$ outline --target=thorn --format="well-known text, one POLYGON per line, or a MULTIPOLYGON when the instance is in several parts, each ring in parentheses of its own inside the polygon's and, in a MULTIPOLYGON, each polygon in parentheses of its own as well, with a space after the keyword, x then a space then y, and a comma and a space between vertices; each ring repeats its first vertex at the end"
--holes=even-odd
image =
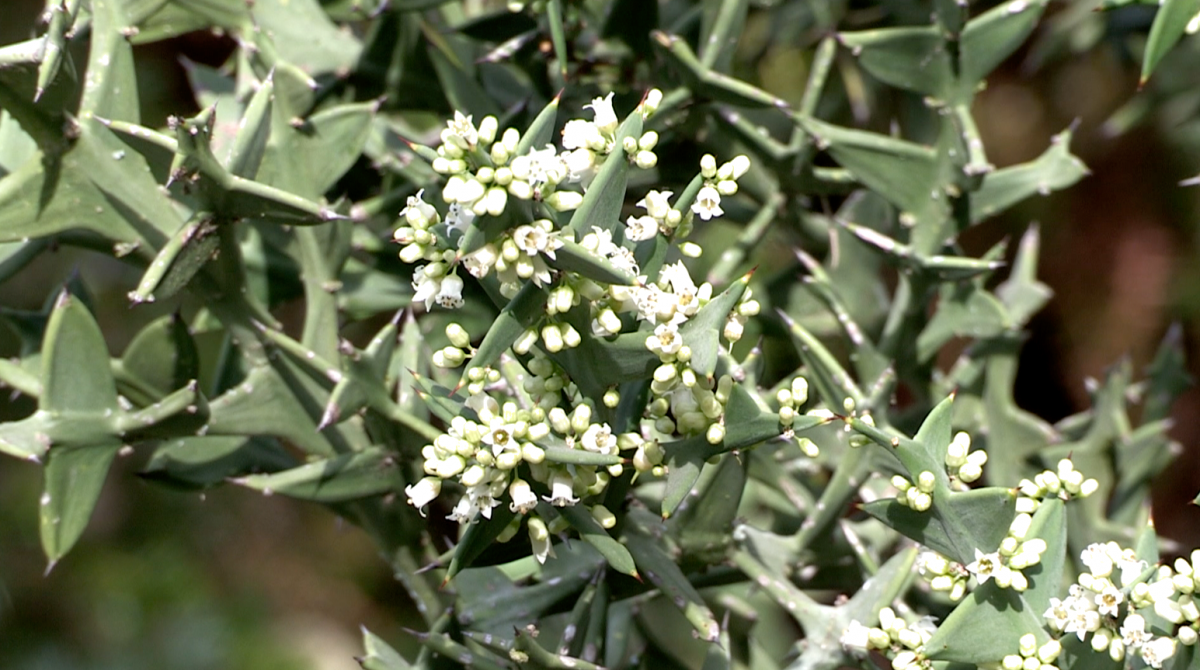
POLYGON ((644 584, 644 581, 636 569, 635 569, 633 573, 629 576, 631 576, 639 582, 644 584))
POLYGON ((47 566, 43 574, 43 578, 48 577, 51 572, 57 564, 58 559, 54 559, 49 561, 47 566))
POLYGON ((340 415, 340 408, 332 400, 327 406, 316 429, 319 432, 323 430, 327 427, 336 423, 340 415))
POLYGON ((44 87, 38 86, 35 91, 35 96, 34 94, 33 103, 38 103, 41 97, 44 92, 44 87))

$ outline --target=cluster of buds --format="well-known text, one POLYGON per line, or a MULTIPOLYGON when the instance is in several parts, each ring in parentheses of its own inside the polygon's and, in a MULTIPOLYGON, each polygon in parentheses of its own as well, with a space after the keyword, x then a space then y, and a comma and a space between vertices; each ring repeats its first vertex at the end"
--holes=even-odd
MULTIPOLYGON (((1097 652, 1106 652, 1115 661, 1123 661, 1129 652, 1137 652, 1148 666, 1159 668, 1175 653, 1177 642, 1192 646, 1197 641, 1196 622, 1200 615, 1188 594, 1176 600, 1176 574, 1166 565, 1154 570, 1151 582, 1144 581, 1149 568, 1146 562, 1138 559, 1134 550, 1109 542, 1090 544, 1079 556, 1087 570, 1081 573, 1065 599, 1052 598, 1050 606, 1043 615, 1050 629, 1061 634, 1075 634, 1081 642, 1090 637, 1091 648, 1097 652), (1172 637, 1154 636, 1146 627, 1146 619, 1136 610, 1148 608, 1171 622, 1184 624, 1172 637)), ((1190 574, 1178 582, 1188 588, 1194 588, 1190 574)), ((1190 569, 1190 564, 1180 559, 1176 567, 1190 569)))
POLYGON ((991 579, 1001 588, 1011 588, 1018 592, 1026 590, 1030 584, 1022 571, 1038 564, 1047 548, 1047 543, 1041 538, 1025 539, 1032 521, 1031 514, 1019 512, 1011 523, 1008 535, 1002 540, 999 548, 994 552, 986 554, 975 548, 975 560, 966 566, 967 570, 978 579, 981 584, 991 579))
POLYGON ((728 197, 738 193, 737 181, 750 168, 750 161, 745 155, 740 155, 718 167, 714 156, 706 153, 701 159, 701 175, 704 181, 691 207, 691 211, 705 221, 724 213, 720 205, 722 196, 728 197))
POLYGON ((879 625, 875 627, 867 627, 857 621, 852 621, 840 638, 840 642, 844 648, 852 652, 863 653, 870 651, 877 651, 890 659, 893 670, 915 670, 932 668, 931 662, 924 657, 924 646, 932 636, 936 629, 932 617, 924 617, 914 623, 910 624, 896 614, 889 606, 879 611, 879 625))
POLYGON ((965 595, 970 574, 966 567, 962 564, 951 560, 934 551, 926 550, 918 558, 918 570, 921 575, 929 579, 929 585, 932 590, 946 593, 948 598, 953 602, 957 602, 965 595))
POLYGON ((445 333, 450 344, 445 347, 434 352, 432 358, 432 363, 436 366, 442 368, 456 368, 474 353, 474 349, 471 345, 471 339, 469 334, 459 323, 453 322, 446 326, 445 333))
POLYGON ((948 447, 945 462, 946 468, 952 482, 956 481, 961 484, 960 488, 965 489, 965 485, 977 481, 982 475, 982 469, 988 458, 987 453, 983 451, 970 452, 971 442, 970 436, 964 432, 957 432, 948 447))
POLYGON ((1059 670, 1053 663, 1061 653, 1062 647, 1058 640, 1051 640, 1038 647, 1036 636, 1032 633, 1027 633, 1018 640, 1019 653, 1005 656, 1002 660, 1001 667, 1005 670, 1059 670))
POLYGON ((710 443, 717 444, 725 438, 724 412, 734 382, 729 375, 722 375, 714 384, 714 380, 697 375, 686 366, 672 387, 660 392, 653 390, 653 384, 667 376, 658 374, 658 370, 675 370, 674 366, 665 364, 658 369, 651 388, 655 396, 648 405, 647 414, 650 432, 663 439, 678 433, 686 436, 703 434, 710 443))
POLYGON ((896 498, 897 502, 918 512, 924 512, 932 506, 932 495, 936 485, 936 475, 931 471, 922 471, 917 477, 915 483, 900 475, 894 475, 891 480, 892 484, 901 493, 896 498))
POLYGON ((809 384, 804 377, 798 376, 793 378, 787 387, 779 389, 776 393, 776 399, 780 406, 778 412, 780 424, 784 429, 784 438, 795 439, 797 445, 805 456, 816 459, 820 454, 819 447, 808 437, 797 437, 791 428, 800 410, 809 400, 809 384))
POLYGON ((1017 487, 1021 496, 1037 501, 1050 497, 1057 497, 1063 500, 1088 497, 1098 489, 1100 483, 1094 478, 1084 478, 1083 474, 1074 469, 1072 461, 1067 457, 1057 463, 1057 472, 1046 470, 1031 479, 1022 479, 1017 487))

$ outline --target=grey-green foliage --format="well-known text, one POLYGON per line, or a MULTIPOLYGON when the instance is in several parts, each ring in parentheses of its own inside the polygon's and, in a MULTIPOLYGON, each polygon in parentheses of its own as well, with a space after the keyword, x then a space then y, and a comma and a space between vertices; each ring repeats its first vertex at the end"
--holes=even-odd
MULTIPOLYGON (((957 236, 1025 199, 1070 186, 1087 174, 1065 131, 1030 163, 997 170, 989 163, 970 108, 986 77, 1037 30, 1046 1, 1009 0, 984 11, 940 0, 929 23, 905 21, 906 5, 881 4, 879 24, 813 41, 842 24, 845 3, 785 1, 751 8, 746 0, 538 2, 518 13, 434 1, 50 0, 42 36, 0 48, 0 280, 8 280, 46 249, 68 244, 115 257, 144 273, 128 295, 133 305, 188 296, 197 308, 147 324, 120 357, 111 358, 80 287, 53 291, 41 313, 0 312, 22 345, 18 357, 0 362, 0 381, 38 402, 36 413, 0 426, 0 452, 45 466, 40 535, 51 566, 77 545, 114 457, 129 445, 152 480, 189 489, 232 484, 325 504, 370 534, 426 619, 420 657, 409 661, 368 631, 362 667, 392 670, 441 663, 493 669, 527 662, 543 667, 833 668, 864 663, 839 642, 852 620, 872 626, 884 606, 945 617, 924 652, 939 668, 999 662, 1025 633, 1054 637, 1042 617, 1079 550, 1091 542, 1132 537, 1145 522, 1149 482, 1170 460, 1165 410, 1182 388, 1180 343, 1169 338, 1145 381, 1120 366, 1095 390, 1095 408, 1053 427, 1015 406, 1012 390, 1022 329, 1050 294, 1036 278, 1039 230, 977 258, 964 254, 957 236), (459 390, 475 369, 498 369, 518 395, 528 358, 507 353, 525 331, 543 322, 549 291, 530 282, 510 301, 486 280, 454 318, 477 336, 474 356, 461 373, 429 366, 449 317, 412 306, 411 270, 395 260, 397 213, 418 189, 438 192, 436 119, 458 110, 523 130, 522 151, 543 146, 584 101, 612 90, 625 112, 652 86, 666 94, 653 117, 630 111, 616 138, 660 134, 658 169, 636 170, 619 150, 602 165, 579 208, 557 227, 583 234, 595 225, 612 231, 649 188, 674 190, 685 213, 702 184, 679 156, 750 154, 755 165, 725 204, 732 227, 695 225, 709 279, 720 293, 682 330, 697 375, 732 378, 719 439, 689 434, 663 444, 665 470, 616 476, 601 501, 617 518, 608 531, 582 506, 562 508, 553 560, 495 549, 515 518, 506 504, 464 528, 453 550, 438 556, 428 522, 405 502, 405 489, 423 477, 421 450, 468 409, 459 390), (1000 544, 1014 518, 1017 482, 1068 455, 1101 486, 1089 500, 1043 503, 1029 532, 1049 545, 1023 594, 985 584, 956 605, 913 584, 914 540, 964 565, 1000 544), (189 66, 200 113, 153 129, 141 125, 132 47, 201 29, 225 30, 239 45, 222 69, 189 66), (796 106, 732 74, 738 40, 750 11, 801 40, 808 82, 796 106), (879 98, 918 108, 889 135, 852 126, 846 119, 860 92, 839 81, 849 70, 879 98), (966 431, 988 450, 987 486, 958 491, 944 467, 954 432, 966 431), (765 341, 729 351, 717 335, 762 261, 752 286, 769 306, 746 329, 765 341), (925 512, 879 496, 893 473, 915 481, 923 471, 935 474, 925 512), (815 398, 789 426, 781 424, 775 392, 799 373, 811 383, 815 398), (305 306, 302 326, 286 331, 273 310, 297 298, 305 306), (768 359, 783 341, 795 344, 799 369, 768 359), (966 342, 949 366, 936 365, 952 341, 966 342), (819 457, 804 456, 795 432, 821 447, 819 457), (772 253, 780 245, 798 249, 798 261, 772 253), (1129 419, 1134 401, 1142 401, 1141 426, 1129 419)), ((591 335, 586 312, 572 312, 584 341, 553 359, 579 392, 564 407, 587 402, 620 432, 637 427, 657 360, 633 325, 613 340, 591 335), (622 402, 608 408, 601 396, 619 386, 622 402)), ((568 239, 553 264, 554 275, 620 285, 641 281, 568 239)), ((1151 31, 1144 72, 1148 75, 1197 9, 1195 1, 1166 1, 1151 31)), ((584 469, 630 463, 628 456, 593 455, 566 444, 546 448, 548 461, 584 469)), ((482 217, 463 234, 460 253, 474 252, 523 220, 482 217)), ((634 249, 643 271, 663 266, 671 239, 661 236, 634 249)), ((1068 645, 1063 667, 1096 667, 1104 655, 1068 645)), ((1137 545, 1142 557, 1157 559, 1152 535, 1137 545)))

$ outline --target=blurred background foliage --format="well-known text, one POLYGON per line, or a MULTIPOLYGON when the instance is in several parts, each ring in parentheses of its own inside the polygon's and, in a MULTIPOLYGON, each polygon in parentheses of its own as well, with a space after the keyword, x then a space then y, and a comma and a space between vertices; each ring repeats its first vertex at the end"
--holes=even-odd
MULTIPOLYGON (((46 576, 35 520, 41 473, 35 465, 5 465, 0 475, 0 668, 223 668, 349 670, 361 649, 356 622, 395 643, 406 639, 401 629, 418 618, 364 534, 317 507, 225 486, 202 495, 164 489, 136 477, 137 464, 119 460, 80 547, 66 565, 46 576)), ((969 255, 978 255, 1001 238, 1014 238, 1032 221, 1040 222, 1043 236, 1040 275, 1056 297, 1034 320, 1022 356, 1015 397, 1022 406, 1052 421, 1090 406, 1087 382, 1124 356, 1143 369, 1171 322, 1180 322, 1193 368, 1200 323, 1200 188, 1180 188, 1179 182, 1200 173, 1200 39, 1184 38, 1139 91, 1140 58, 1155 8, 1136 4, 1105 12, 1094 12, 1100 1, 1053 2, 1034 37, 992 76, 972 109, 992 163, 1002 167, 1037 158, 1055 134, 1074 125, 1072 148, 1093 173, 1072 189, 1028 201, 966 233, 962 241, 969 255)), ((868 2, 778 0, 753 2, 733 56, 733 73, 792 103, 799 102, 815 42, 832 30, 831 17, 842 17, 841 29, 928 22, 930 2, 905 0, 868 2)), ((140 274, 105 256, 67 249, 41 256, 0 288, 0 306, 38 311, 52 287, 76 277, 88 288, 112 352, 122 351, 139 328, 176 305, 130 307, 125 294, 140 274)), ((203 30, 135 48, 143 125, 160 127, 169 115, 193 115, 204 101, 194 98, 187 68, 220 66, 236 48, 232 38, 203 30)), ((1200 525, 1189 502, 1200 485, 1200 391, 1192 389, 1175 406, 1172 436, 1185 447, 1184 459, 1165 472, 1154 493, 1159 533, 1189 546, 1200 545, 1200 525)), ((872 83, 843 52, 834 65, 845 87, 841 120, 885 130, 892 119, 922 113, 918 100, 872 83)), ((633 63, 632 71, 601 67, 569 73, 593 87, 629 90, 652 83, 656 63, 616 43, 593 45, 594 64, 633 63)), ((0 20, 0 45, 38 35, 41 0, 4 0, 0 20)), ((474 1, 427 10, 432 26, 505 10, 504 3, 474 1)), ((28 414, 26 399, 0 402, 0 419, 28 414)), ((715 244, 748 219, 735 216, 708 232, 715 244)), ((286 324, 297 325, 300 306, 284 301, 276 314, 286 324)), ((17 338, 0 327, 0 357, 16 354, 17 338)), ((349 0, 322 0, 331 14, 352 17, 349 0)), ((522 58, 549 59, 546 34, 522 58)), ((780 269, 794 262, 781 248, 780 269)), ((430 120, 449 109, 429 109, 430 120)), ((377 94, 364 85, 360 99, 377 94)))

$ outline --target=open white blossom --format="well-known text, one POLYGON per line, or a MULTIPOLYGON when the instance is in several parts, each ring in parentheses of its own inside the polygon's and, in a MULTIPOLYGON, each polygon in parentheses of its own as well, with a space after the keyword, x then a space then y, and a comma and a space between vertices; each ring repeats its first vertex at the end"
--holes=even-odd
POLYGON ((1002 562, 1001 558, 998 552, 994 552, 985 554, 977 548, 974 550, 975 556, 975 560, 967 565, 966 569, 977 578, 980 583, 986 583, 989 578, 994 578, 1010 570, 1002 562))
POLYGON ((1142 646, 1141 651, 1141 655, 1144 662, 1148 665, 1154 668, 1161 668, 1166 660, 1175 654, 1176 648, 1176 641, 1168 637, 1158 637, 1142 646))
POLYGON ((551 235, 544 227, 536 225, 523 225, 516 228, 513 232, 513 241, 520 250, 531 256, 541 253, 552 259, 556 258, 554 251, 562 246, 562 241, 551 235))
POLYGON ((660 323, 655 329, 654 334, 647 337, 646 342, 647 349, 661 356, 666 355, 673 355, 679 352, 684 343, 676 323, 660 323))
POLYGON ((617 454, 617 443, 608 424, 591 424, 582 436, 580 441, 584 449, 591 452, 605 454, 617 454))
POLYGON ((1149 642, 1153 637, 1151 633, 1146 630, 1145 620, 1142 616, 1135 613, 1126 617, 1120 628, 1121 639, 1124 645, 1130 649, 1135 649, 1149 642))
POLYGON ((415 270, 412 285, 415 291, 412 301, 423 303, 428 311, 434 302, 443 307, 453 309, 461 307, 463 303, 462 293, 463 287, 463 280, 455 275, 439 277, 429 277, 425 271, 426 265, 415 270))
POLYGON ((538 503, 538 499, 536 495, 532 490, 529 483, 519 478, 515 478, 509 488, 509 492, 511 500, 510 507, 510 511, 525 514, 534 509, 538 503))
POLYGON ((442 480, 436 477, 425 477, 413 485, 409 485, 405 487, 405 493, 408 498, 410 504, 420 510, 422 516, 425 515, 424 507, 438 496, 441 490, 442 480))
POLYGON ((573 505, 579 502, 578 498, 574 497, 573 484, 573 479, 569 474, 562 472, 558 472, 552 478, 550 483, 551 495, 543 498, 548 502, 557 507, 563 507, 573 505))
POLYGON ((649 216, 645 216, 637 217, 629 216, 626 221, 626 226, 625 233, 626 239, 637 242, 653 239, 658 233, 658 221, 649 216))
POLYGON ((437 217, 437 212, 435 208, 423 200, 424 189, 420 189, 416 194, 407 198, 406 203, 406 207, 400 211, 399 215, 405 218, 408 223, 418 228, 426 228, 432 222, 436 221, 437 217))
POLYGON ((715 217, 723 215, 724 211, 720 206, 721 197, 717 190, 709 185, 701 188, 691 208, 694 213, 698 215, 701 219, 707 221, 715 217))
POLYGON ((591 109, 594 114, 593 124, 603 133, 612 133, 617 127, 618 121, 613 108, 612 99, 615 94, 611 92, 603 98, 594 98, 590 104, 584 106, 585 109, 591 109))
POLYGON ((1080 558, 1091 574, 1096 577, 1106 577, 1110 575, 1114 566, 1111 549, 1108 545, 1099 543, 1091 544, 1081 552, 1080 558))
POLYGON ((464 232, 472 223, 477 215, 468 207, 464 207, 456 202, 448 206, 447 213, 445 220, 447 228, 452 231, 464 232))
POLYGON ((564 149, 573 150, 580 149, 599 150, 605 146, 605 140, 599 129, 595 123, 579 119, 573 119, 566 123, 562 132, 562 145, 564 149))

